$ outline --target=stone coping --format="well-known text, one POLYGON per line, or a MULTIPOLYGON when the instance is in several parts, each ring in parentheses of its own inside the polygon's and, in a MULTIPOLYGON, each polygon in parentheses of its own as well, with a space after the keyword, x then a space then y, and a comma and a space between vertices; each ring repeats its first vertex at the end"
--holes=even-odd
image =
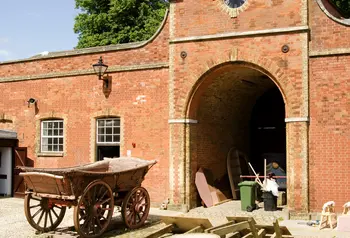
POLYGON ((310 51, 309 57, 310 56, 311 58, 315 57, 330 56, 345 55, 349 55, 350 53, 350 48, 335 48, 337 49, 332 49, 321 51, 310 51))
POLYGON ((196 36, 182 37, 175 38, 170 40, 170 43, 179 43, 196 41, 213 40, 228 38, 248 37, 252 36, 273 35, 279 34, 298 33, 308 32, 310 30, 308 26, 304 25, 306 26, 298 26, 292 27, 278 28, 248 31, 232 32, 226 33, 207 35, 196 36))
MULTIPOLYGON (((95 74, 95 72, 91 69, 86 69, 82 70, 77 70, 62 72, 55 72, 43 74, 29 75, 13 76, 0 78, 0 83, 19 81, 33 80, 44 79, 56 78, 67 77, 71 77, 83 75, 88 75, 95 74)), ((153 69, 168 68, 169 64, 166 62, 162 62, 158 63, 154 63, 137 65, 121 66, 113 66, 109 67, 106 73, 111 73, 128 71, 145 70, 153 69)))

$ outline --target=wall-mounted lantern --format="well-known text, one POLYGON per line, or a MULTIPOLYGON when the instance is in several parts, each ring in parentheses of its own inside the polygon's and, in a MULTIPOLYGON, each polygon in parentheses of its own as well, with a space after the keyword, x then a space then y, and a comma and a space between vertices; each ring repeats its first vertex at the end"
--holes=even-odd
POLYGON ((109 78, 107 77, 103 77, 108 67, 108 65, 104 64, 101 56, 98 61, 98 63, 92 65, 95 72, 98 76, 99 80, 103 80, 105 88, 108 88, 109 86, 109 78))

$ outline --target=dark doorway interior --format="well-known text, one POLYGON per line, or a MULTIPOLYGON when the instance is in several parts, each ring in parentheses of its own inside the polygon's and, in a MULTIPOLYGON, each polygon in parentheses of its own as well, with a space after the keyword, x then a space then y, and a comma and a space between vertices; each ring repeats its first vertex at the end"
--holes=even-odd
POLYGON ((274 87, 262 95, 257 101, 253 109, 250 127, 251 125, 251 162, 256 171, 262 175, 264 174, 264 157, 267 161, 267 164, 274 162, 277 162, 282 169, 286 172, 286 131, 284 117, 285 119, 285 105, 281 94, 278 88, 274 87))
POLYGON ((98 146, 97 149, 97 160, 100 161, 104 159, 104 157, 112 158, 115 157, 120 157, 120 147, 118 146, 98 146))

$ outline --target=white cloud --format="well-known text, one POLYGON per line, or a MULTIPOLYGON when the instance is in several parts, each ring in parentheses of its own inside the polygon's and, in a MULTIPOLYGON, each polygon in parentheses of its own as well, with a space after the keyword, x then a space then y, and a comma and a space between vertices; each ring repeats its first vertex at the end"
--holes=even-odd
POLYGON ((9 56, 10 54, 10 52, 6 50, 1 50, 0 48, 0 56, 9 56))
POLYGON ((14 56, 12 52, 8 50, 4 49, 0 49, 0 62, 5 61, 13 60, 14 58, 14 56))
POLYGON ((27 16, 34 17, 39 17, 42 16, 38 13, 34 12, 29 12, 28 11, 27 16))
POLYGON ((5 37, 0 37, 0 44, 3 43, 8 43, 9 41, 9 39, 5 37))

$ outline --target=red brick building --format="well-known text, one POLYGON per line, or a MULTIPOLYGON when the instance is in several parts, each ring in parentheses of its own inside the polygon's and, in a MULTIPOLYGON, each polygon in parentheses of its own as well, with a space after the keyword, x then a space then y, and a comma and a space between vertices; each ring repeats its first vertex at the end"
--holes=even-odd
POLYGON ((104 156, 130 155, 147 159, 158 159, 158 163, 147 176, 145 184, 155 205, 168 197, 172 205, 185 209, 197 206, 198 200, 194 180, 198 167, 210 168, 216 179, 226 174, 226 158, 230 148, 237 148, 247 154, 255 168, 262 174, 263 158, 277 156, 287 173, 287 195, 288 207, 293 215, 305 215, 310 212, 318 212, 325 201, 334 200, 338 208, 350 199, 349 183, 350 179, 350 72, 350 20, 344 18, 325 0, 310 1, 304 0, 237 0, 224 1, 220 0, 178 1, 174 0, 158 32, 149 41, 52 53, 0 64, 0 148, 2 152, 2 161, 13 159, 12 163, 6 165, 7 189, 3 194, 16 189, 16 178, 13 166, 20 163, 16 148, 20 149, 36 167, 60 167, 92 162, 104 156), (109 88, 93 72, 92 65, 101 57, 108 66, 109 88))

